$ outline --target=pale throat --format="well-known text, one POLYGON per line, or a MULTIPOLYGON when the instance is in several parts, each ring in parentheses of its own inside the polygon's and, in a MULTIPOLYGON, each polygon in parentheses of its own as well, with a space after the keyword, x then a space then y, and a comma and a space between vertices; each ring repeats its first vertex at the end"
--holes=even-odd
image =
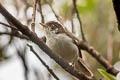
POLYGON ((46 38, 52 38, 56 36, 57 34, 56 35, 55 31, 50 31, 49 29, 45 29, 45 34, 46 38))

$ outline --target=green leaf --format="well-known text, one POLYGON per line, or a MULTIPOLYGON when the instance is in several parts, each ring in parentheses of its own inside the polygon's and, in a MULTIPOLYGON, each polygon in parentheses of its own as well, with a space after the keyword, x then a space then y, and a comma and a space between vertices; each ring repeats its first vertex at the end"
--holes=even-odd
POLYGON ((115 80, 115 77, 114 77, 102 69, 97 69, 103 76, 109 80, 115 80))
POLYGON ((79 12, 85 14, 83 13, 87 13, 90 12, 95 11, 96 5, 96 3, 97 5, 96 0, 84 0, 82 1, 80 3, 80 0, 77 4, 77 5, 79 12), (84 4, 84 5, 83 6, 83 4, 84 4))

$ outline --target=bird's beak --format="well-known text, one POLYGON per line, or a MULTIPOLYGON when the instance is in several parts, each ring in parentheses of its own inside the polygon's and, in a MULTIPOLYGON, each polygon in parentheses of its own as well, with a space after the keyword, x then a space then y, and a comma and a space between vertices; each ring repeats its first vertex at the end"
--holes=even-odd
POLYGON ((43 28, 45 28, 48 26, 46 24, 42 23, 39 24, 43 26, 43 28))

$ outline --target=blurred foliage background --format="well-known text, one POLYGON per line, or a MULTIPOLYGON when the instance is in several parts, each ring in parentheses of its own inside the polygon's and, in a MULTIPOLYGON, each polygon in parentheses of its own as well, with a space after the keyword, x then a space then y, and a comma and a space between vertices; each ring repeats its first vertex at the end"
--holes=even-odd
MULTIPOLYGON (((98 51, 99 51, 101 55, 102 55, 107 59, 108 59, 110 63, 114 65, 114 64, 118 62, 120 58, 120 40, 119 33, 117 27, 116 19, 112 4, 112 0, 77 0, 77 8, 78 8, 82 23, 84 33, 89 43, 90 44, 98 51)), ((72 10, 73 8, 72 0, 48 0, 51 4, 53 7, 53 8, 60 17, 69 31, 73 32, 80 40, 81 38, 80 28, 76 15, 72 10), (71 21, 73 18, 74 28, 72 28, 71 23, 71 21), (73 13, 73 15, 72 16, 72 11, 73 13)), ((33 1, 31 0, 0 0, 0 1, 8 11, 18 19, 24 24, 29 26, 30 27, 31 26, 32 10, 33 1)), ((23 48, 24 41, 26 44, 26 41, 15 38, 9 36, 5 36, 1 34, 0 35, 0 66, 6 62, 8 62, 5 64, 9 64, 9 60, 15 56, 16 54, 16 49, 15 47, 21 45, 22 45, 23 48), (13 54, 9 54, 9 49, 12 53, 13 54), (13 46, 13 44, 16 44, 16 43, 18 44, 13 46), (12 44, 12 49, 11 47, 12 44)), ((104 69, 98 62, 87 53, 83 51, 84 58, 86 62, 86 63, 95 75, 97 79, 102 79, 103 77, 98 73, 97 69, 100 68, 104 69)), ((45 22, 52 20, 56 20, 56 19, 49 6, 46 2, 45 0, 42 0, 42 5, 43 13, 45 17, 45 22)), ((44 33, 42 30, 42 29, 39 24, 41 22, 41 18, 39 12, 39 10, 37 10, 36 21, 36 32, 40 37, 44 35, 44 33)), ((11 31, 5 27, 0 27, 1 28, 0 32, 7 31, 11 31)), ((0 21, 3 22, 7 23, 7 22, 0 14, 0 21)), ((60 68, 57 64, 54 68, 55 70, 59 67, 60 68)), ((28 64, 30 68, 29 62, 30 64, 29 58, 27 59, 28 63, 28 64)), ((45 59, 46 59, 46 55, 42 58, 45 59)), ((62 78, 62 80, 67 80, 63 78, 62 78)), ((71 78, 69 80, 75 80, 71 78)), ((39 73, 43 74, 42 71, 39 73)), ((53 65, 52 63, 49 65, 53 65)), ((37 51, 39 52, 38 48, 37 51)), ((34 47, 36 47, 35 44, 34 47)), ((41 54, 42 56, 44 55, 42 54, 41 54)), ((32 65, 34 63, 33 61, 32 65)), ((62 73, 65 71, 61 70, 63 71, 62 73)), ((66 75, 69 76, 71 75, 66 75)), ((0 78, 2 77, 1 75, 0 78)))

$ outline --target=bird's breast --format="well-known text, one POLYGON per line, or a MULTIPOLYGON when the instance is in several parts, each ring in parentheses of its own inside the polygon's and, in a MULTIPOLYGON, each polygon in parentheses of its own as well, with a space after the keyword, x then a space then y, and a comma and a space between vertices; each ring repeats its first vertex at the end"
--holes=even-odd
POLYGON ((46 40, 48 41, 46 43, 51 50, 52 48, 53 53, 54 52, 66 61, 68 62, 72 62, 74 59, 75 58, 78 56, 78 52, 79 52, 77 47, 72 41, 72 39, 67 36, 63 35, 59 35, 52 37, 46 40))

